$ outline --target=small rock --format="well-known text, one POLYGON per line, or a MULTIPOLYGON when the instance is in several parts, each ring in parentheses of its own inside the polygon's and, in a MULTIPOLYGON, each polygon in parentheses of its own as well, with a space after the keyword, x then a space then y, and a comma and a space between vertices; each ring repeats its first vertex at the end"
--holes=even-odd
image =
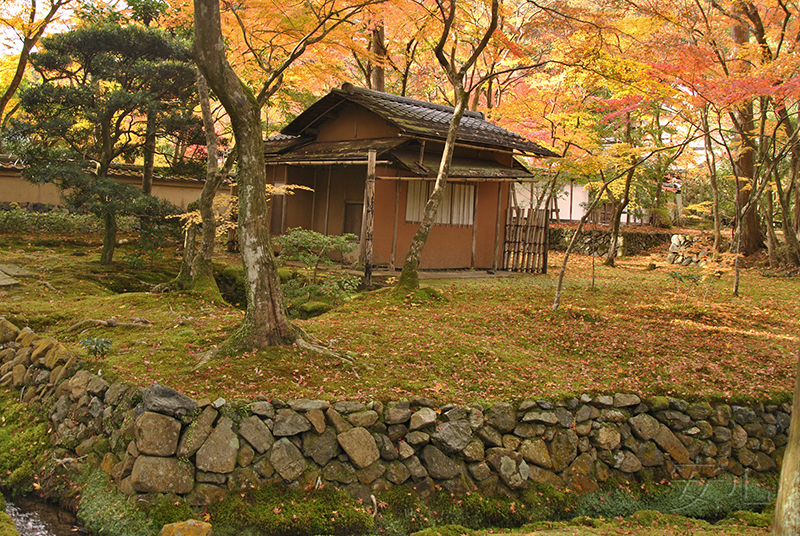
POLYGON ((436 423, 437 415, 435 411, 429 407, 423 407, 412 415, 410 420, 409 429, 410 431, 419 430, 433 425, 436 423))

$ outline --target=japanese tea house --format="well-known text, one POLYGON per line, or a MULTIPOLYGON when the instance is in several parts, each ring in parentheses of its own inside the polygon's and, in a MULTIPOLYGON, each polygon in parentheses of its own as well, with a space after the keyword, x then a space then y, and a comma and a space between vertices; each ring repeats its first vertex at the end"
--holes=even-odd
MULTIPOLYGON (((294 194, 274 196, 270 222, 272 234, 282 234, 287 228, 301 227, 327 234, 353 233, 361 236, 370 153, 374 162, 374 215, 372 261, 375 266, 401 267, 435 180, 453 108, 343 84, 342 89, 334 89, 303 112, 277 135, 265 141, 268 180, 276 185, 295 184, 306 186, 314 190, 294 190, 294 194)), ((514 155, 558 156, 518 135, 486 121, 482 113, 466 111, 462 119, 446 189, 434 226, 423 253, 420 269, 503 269, 511 184, 514 180, 530 180, 533 176, 514 155)))

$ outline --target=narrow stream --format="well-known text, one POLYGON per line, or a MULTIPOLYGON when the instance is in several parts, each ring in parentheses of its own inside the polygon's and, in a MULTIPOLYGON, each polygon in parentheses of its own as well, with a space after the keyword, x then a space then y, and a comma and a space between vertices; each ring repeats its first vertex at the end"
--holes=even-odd
POLYGON ((84 530, 77 525, 77 521, 73 515, 54 506, 28 499, 15 497, 14 502, 6 500, 6 512, 14 521, 20 536, 72 536, 78 534, 87 534, 84 530))

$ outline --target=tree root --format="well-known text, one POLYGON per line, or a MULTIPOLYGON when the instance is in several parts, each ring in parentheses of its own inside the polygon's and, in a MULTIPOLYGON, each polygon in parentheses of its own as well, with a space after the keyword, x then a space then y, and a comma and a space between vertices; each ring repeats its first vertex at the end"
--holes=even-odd
POLYGON ((324 346, 306 341, 304 338, 300 337, 294 342, 298 347, 317 353, 345 361, 349 364, 356 378, 360 379, 360 376, 355 368, 353 360, 339 353, 335 352, 324 346))
POLYGON ((154 323, 146 319, 137 319, 133 322, 119 322, 113 318, 104 320, 92 319, 85 319, 69 327, 66 331, 81 331, 90 327, 96 327, 96 326, 109 328, 114 327, 150 327, 154 323))
POLYGON ((39 280, 38 282, 44 286, 49 290, 52 291, 57 292, 57 290, 53 285, 48 282, 44 280, 39 280))

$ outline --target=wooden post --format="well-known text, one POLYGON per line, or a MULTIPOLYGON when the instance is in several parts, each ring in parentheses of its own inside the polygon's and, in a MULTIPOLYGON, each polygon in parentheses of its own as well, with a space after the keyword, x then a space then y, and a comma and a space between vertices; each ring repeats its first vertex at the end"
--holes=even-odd
POLYGON ((390 270, 394 271, 396 268, 396 250, 398 233, 399 223, 399 212, 401 192, 402 185, 399 176, 396 181, 395 198, 395 207, 393 231, 390 259, 390 270))
POLYGON ((328 229, 330 206, 330 195, 331 183, 332 165, 328 165, 328 174, 326 192, 325 216, 324 223, 324 227, 323 234, 328 235, 328 229))
POLYGON ((370 149, 368 154, 367 175, 365 190, 364 219, 364 286, 368 287, 372 285, 372 269, 373 247, 375 187, 376 165, 376 150, 370 149))
POLYGON ((494 249, 493 270, 496 272, 498 268, 498 257, 500 254, 500 246, 501 248, 500 239, 501 227, 502 221, 500 215, 501 211, 502 191, 502 182, 498 182, 496 220, 496 228, 494 249))
POLYGON ((473 230, 472 234, 471 261, 470 268, 475 270, 475 265, 477 241, 478 212, 477 210, 478 206, 479 190, 482 184, 476 184, 474 187, 472 220, 472 226, 473 230))

